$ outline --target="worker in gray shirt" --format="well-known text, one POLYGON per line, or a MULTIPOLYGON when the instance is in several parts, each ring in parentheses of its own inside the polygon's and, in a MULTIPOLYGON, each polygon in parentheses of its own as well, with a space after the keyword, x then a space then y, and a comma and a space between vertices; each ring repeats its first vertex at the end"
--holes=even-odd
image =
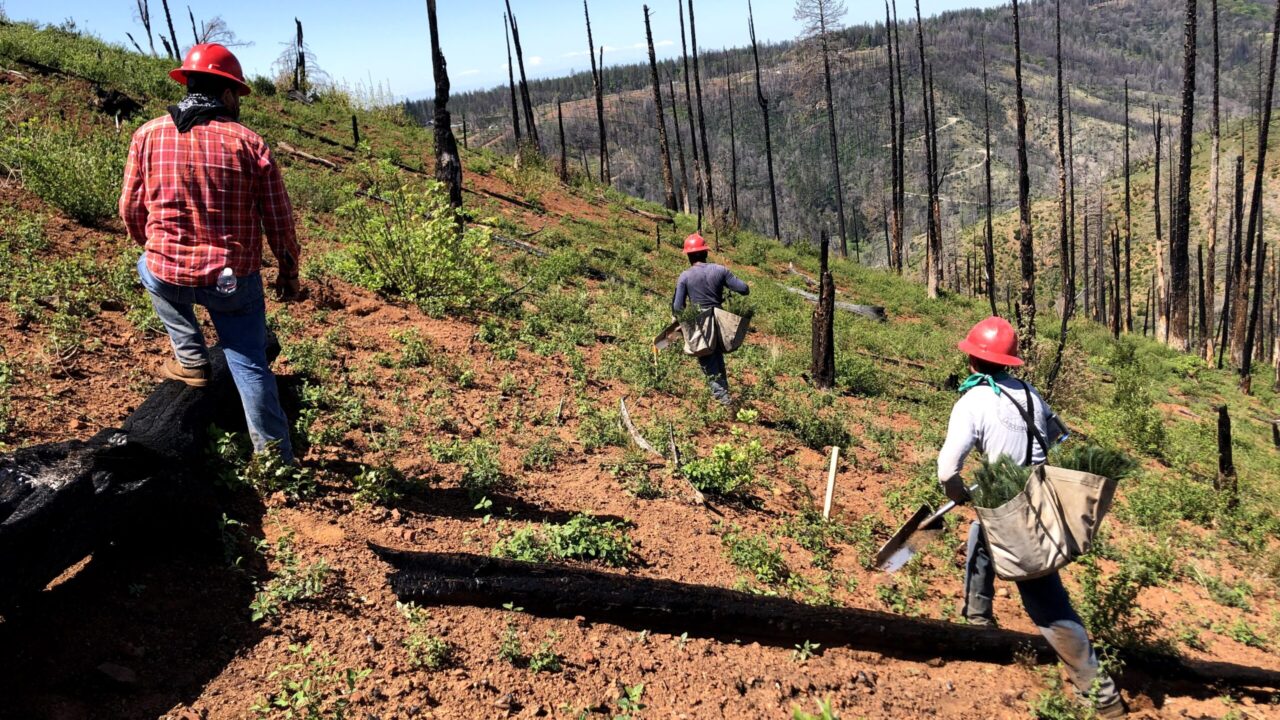
MULTIPOLYGON (((749 294, 749 286, 722 265, 707 262, 708 248, 702 236, 696 232, 684 240, 684 251, 691 265, 679 277, 672 305, 673 311, 678 317, 688 302, 701 310, 723 307, 725 288, 742 295, 749 294)), ((698 358, 701 367, 709 382, 712 393, 716 400, 726 405, 731 404, 723 351, 717 351, 698 358)))

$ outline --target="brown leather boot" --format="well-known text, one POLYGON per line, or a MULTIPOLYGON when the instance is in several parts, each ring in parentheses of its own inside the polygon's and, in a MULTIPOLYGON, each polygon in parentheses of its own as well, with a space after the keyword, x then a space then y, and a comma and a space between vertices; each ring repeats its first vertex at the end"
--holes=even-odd
POLYGON ((208 364, 197 367, 186 367, 172 357, 165 360, 162 373, 165 378, 182 382, 192 387, 202 388, 208 385, 209 379, 209 368, 208 364))

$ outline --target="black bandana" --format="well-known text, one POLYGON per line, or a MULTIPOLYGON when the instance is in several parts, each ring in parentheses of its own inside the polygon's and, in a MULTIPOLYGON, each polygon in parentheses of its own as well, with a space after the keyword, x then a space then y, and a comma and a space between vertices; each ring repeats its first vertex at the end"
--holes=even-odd
POLYGON ((201 124, 220 117, 236 118, 236 114, 218 99, 211 96, 199 94, 189 94, 177 105, 169 106, 168 110, 179 132, 186 133, 197 124, 201 124))

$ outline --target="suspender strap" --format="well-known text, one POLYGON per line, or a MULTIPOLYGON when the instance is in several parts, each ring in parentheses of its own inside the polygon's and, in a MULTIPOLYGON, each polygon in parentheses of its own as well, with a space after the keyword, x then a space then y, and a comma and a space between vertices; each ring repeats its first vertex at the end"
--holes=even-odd
POLYGON ((1033 452, 1032 441, 1038 442, 1047 456, 1050 447, 1036 425, 1033 410, 1033 399, 1030 387, 1027 383, 1023 382, 1026 400, 1027 404, 1025 408, 1014 400, 1011 395, 1007 395, 1019 412, 1023 419, 1027 429, 1027 451, 1024 466, 1032 466, 1033 452))

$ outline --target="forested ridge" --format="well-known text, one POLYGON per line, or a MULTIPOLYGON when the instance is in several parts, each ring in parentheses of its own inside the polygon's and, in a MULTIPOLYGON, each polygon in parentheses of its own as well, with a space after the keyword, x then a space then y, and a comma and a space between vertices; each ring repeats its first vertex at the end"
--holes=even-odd
MULTIPOLYGON (((1155 108, 1176 111, 1182 75, 1182 6, 1161 0, 1063 0, 1063 65, 1073 117, 1077 184, 1086 185, 1120 173, 1126 79, 1131 84, 1134 160, 1151 155, 1155 108)), ((954 260, 957 232, 980 218, 983 198, 983 53, 990 66, 994 201, 998 212, 1017 206, 1013 97, 1013 41, 1009 7, 949 12, 924 20, 925 52, 935 72, 944 252, 954 260)), ((860 238, 866 263, 885 264, 882 234, 890 180, 888 90, 885 23, 847 27, 834 34, 833 88, 851 239, 860 238)), ((835 228, 835 197, 828 171, 820 59, 807 40, 760 46, 763 90, 770 104, 783 240, 816 239, 822 228, 835 228)), ((732 74, 741 225, 767 234, 770 223, 763 126, 744 15, 742 48, 702 52, 703 86, 715 195, 728 199, 731 158, 727 79, 732 74)), ((607 66, 602 72, 614 183, 621 191, 658 201, 664 197, 660 154, 648 63, 607 66)), ((1024 91, 1028 108, 1028 148, 1033 195, 1050 197, 1056 187, 1054 3, 1033 1, 1023 8, 1024 91)), ((1223 115, 1228 118, 1256 113, 1260 51, 1265 52, 1273 4, 1251 0, 1225 0, 1221 5, 1223 115)), ((559 157, 555 127, 556 100, 562 101, 569 165, 596 173, 597 142, 590 71, 528 83, 548 158, 559 157)), ((926 199, 919 56, 914 50, 913 9, 905 2, 898 7, 906 97, 906 235, 912 237, 924 234, 926 199)), ((470 144, 511 150, 514 146, 507 85, 454 97, 457 115, 466 117, 470 144)), ((683 68, 678 58, 658 63, 664 92, 671 77, 685 146, 691 144, 683 92, 683 68)), ((1211 60, 1205 52, 1199 60, 1199 98, 1207 104, 1211 60)), ((431 99, 407 103, 409 111, 422 121, 430 120, 431 99)), ((1208 3, 1201 7, 1200 44, 1209 43, 1208 3)), ((674 134, 669 97, 665 109, 668 134, 674 134)), ((643 16, 637 10, 636 37, 643 37, 643 16)), ((1199 113, 1197 129, 1207 129, 1207 113, 1199 113)), ((566 33, 582 22, 566 17, 566 33)), ((922 247, 909 255, 923 257, 922 247)))

